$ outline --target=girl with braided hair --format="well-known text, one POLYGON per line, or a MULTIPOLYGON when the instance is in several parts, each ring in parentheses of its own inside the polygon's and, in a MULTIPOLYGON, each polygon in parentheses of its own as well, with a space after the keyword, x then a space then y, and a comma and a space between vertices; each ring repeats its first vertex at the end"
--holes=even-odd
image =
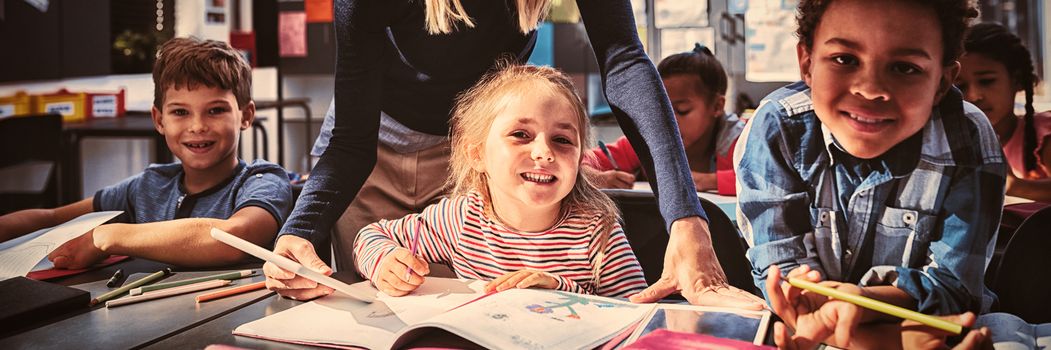
MULTIPOLYGON (((735 144, 746 123, 736 115, 724 111, 728 81, 727 75, 722 65, 707 47, 697 44, 693 50, 668 56, 659 63, 657 69, 673 107, 695 187, 699 191, 717 190, 720 195, 735 195, 735 176, 732 160, 735 144)), ((640 159, 625 136, 607 146, 606 152, 600 148, 592 149, 584 164, 595 171, 598 185, 604 188, 631 188, 635 179, 634 174, 642 169, 640 159)))
POLYGON ((1038 81, 1030 52, 1022 43, 1020 38, 998 23, 982 23, 974 26, 965 39, 965 54, 960 60, 962 67, 957 83, 967 101, 973 103, 986 114, 998 136, 1011 169, 1007 174, 1006 193, 1010 195, 1051 203, 1051 149, 1046 142, 1051 133, 1051 111, 1036 114, 1033 105, 1033 91, 1038 81), (1015 114, 1015 95, 1024 90, 1025 98, 1025 114, 1020 117, 1015 114))

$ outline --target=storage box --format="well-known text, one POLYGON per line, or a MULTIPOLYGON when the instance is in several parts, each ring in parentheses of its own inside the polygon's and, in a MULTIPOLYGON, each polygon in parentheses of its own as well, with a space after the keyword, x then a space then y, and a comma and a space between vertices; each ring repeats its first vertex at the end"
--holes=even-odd
POLYGON ((34 102, 36 96, 30 95, 23 91, 19 91, 14 96, 6 96, 0 97, 0 117, 21 116, 33 114, 35 105, 34 102))
POLYGON ((40 95, 37 99, 37 112, 48 114, 54 113, 62 115, 63 122, 81 122, 86 120, 88 116, 87 101, 87 94, 83 93, 73 93, 63 89, 53 94, 40 95))
POLYGON ((113 93, 87 93, 87 106, 88 118, 111 118, 122 117, 125 113, 125 92, 122 88, 119 92, 113 93))

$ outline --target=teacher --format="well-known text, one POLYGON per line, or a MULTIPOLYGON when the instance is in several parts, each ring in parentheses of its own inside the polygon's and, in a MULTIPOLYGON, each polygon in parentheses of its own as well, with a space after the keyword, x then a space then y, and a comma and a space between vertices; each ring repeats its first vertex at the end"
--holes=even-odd
MULTIPOLYGON (((317 257, 313 244, 336 228, 333 242, 342 268, 352 268, 351 243, 359 228, 378 219, 399 217, 426 206, 439 197, 448 173, 450 110, 456 95, 472 86, 500 58, 513 57, 525 62, 535 45, 537 27, 550 6, 550 0, 337 0, 334 5, 337 48, 335 83, 335 114, 331 138, 276 242, 274 251, 325 274, 333 271, 317 257), (333 226, 347 212, 339 227, 333 226)), ((728 285, 712 247, 706 217, 699 204, 679 137, 673 111, 658 74, 638 40, 630 0, 576 0, 600 68, 605 95, 614 114, 643 163, 654 177, 650 179, 670 234, 662 277, 657 283, 630 299, 637 302, 653 302, 679 290, 692 304, 761 308, 761 299, 728 285)), ((292 299, 306 300, 331 293, 332 289, 265 263, 266 287, 292 299)))

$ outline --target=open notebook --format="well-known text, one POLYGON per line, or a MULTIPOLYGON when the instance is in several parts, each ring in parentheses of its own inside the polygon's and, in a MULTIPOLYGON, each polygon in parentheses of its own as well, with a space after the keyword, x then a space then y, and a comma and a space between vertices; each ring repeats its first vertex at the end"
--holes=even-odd
POLYGON ((408 296, 391 297, 381 293, 372 304, 334 294, 243 325, 234 330, 234 334, 271 340, 330 347, 362 347, 372 349, 386 349, 403 346, 429 329, 439 328, 487 348, 512 349, 558 349, 595 348, 638 321, 653 309, 653 304, 634 304, 621 300, 551 290, 529 289, 513 289, 489 295, 481 292, 485 282, 430 277, 419 289, 408 296))

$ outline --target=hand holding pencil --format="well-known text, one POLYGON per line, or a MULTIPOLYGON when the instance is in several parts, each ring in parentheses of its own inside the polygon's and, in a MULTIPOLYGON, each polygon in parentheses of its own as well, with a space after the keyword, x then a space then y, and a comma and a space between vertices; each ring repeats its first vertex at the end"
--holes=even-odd
POLYGON ((416 255, 419 243, 423 223, 422 219, 404 219, 397 231, 407 234, 409 249, 399 247, 382 257, 371 280, 377 289, 391 296, 403 296, 413 291, 423 283, 425 275, 429 274, 429 267, 427 263, 416 255))
MULTIPOLYGON (((769 268, 766 287, 772 310, 785 321, 775 324, 775 341, 779 348, 799 348, 811 349, 823 342, 842 348, 851 348, 853 334, 861 322, 862 310, 860 306, 848 302, 832 299, 819 293, 805 293, 800 289, 781 283, 782 279, 780 270, 776 265, 769 268), (794 330, 794 334, 790 335, 786 326, 794 330)), ((788 279, 799 279, 814 283, 822 282, 819 271, 810 270, 808 266, 804 265, 788 273, 788 279)), ((827 283, 844 294, 861 295, 861 288, 855 285, 846 283, 827 283)))

